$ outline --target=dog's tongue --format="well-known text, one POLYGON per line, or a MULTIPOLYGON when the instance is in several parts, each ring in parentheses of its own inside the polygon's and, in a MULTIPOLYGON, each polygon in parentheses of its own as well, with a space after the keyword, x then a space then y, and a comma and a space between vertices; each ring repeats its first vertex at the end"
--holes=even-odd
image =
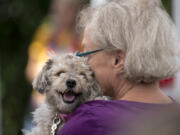
POLYGON ((75 95, 72 93, 64 93, 63 97, 65 101, 70 102, 71 102, 75 99, 75 95))

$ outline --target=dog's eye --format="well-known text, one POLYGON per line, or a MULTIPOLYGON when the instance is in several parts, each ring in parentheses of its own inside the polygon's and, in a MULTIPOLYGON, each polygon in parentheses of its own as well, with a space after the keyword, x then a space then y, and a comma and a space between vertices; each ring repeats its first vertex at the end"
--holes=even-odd
POLYGON ((95 75, 93 72, 91 75, 94 79, 95 75))
POLYGON ((58 71, 60 72, 56 73, 56 76, 59 76, 63 73, 65 73, 65 71, 58 71))
POLYGON ((86 77, 86 74, 82 72, 79 74, 84 77, 86 77))

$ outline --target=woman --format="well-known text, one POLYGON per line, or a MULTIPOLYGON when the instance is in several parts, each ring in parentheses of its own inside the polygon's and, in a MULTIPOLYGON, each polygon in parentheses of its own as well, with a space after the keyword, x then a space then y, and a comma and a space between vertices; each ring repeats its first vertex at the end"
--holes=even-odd
POLYGON ((132 128, 131 127, 137 120, 141 114, 150 112, 156 108, 160 109, 174 104, 172 99, 164 94, 158 85, 158 81, 174 75, 180 68, 180 58, 179 60, 180 47, 177 40, 177 35, 173 23, 163 8, 160 0, 120 0, 118 1, 113 1, 99 7, 83 10, 80 15, 80 25, 84 31, 83 47, 85 52, 97 50, 96 53, 91 53, 87 55, 88 61, 92 68, 99 83, 104 90, 104 94, 113 98, 115 100, 109 101, 95 101, 89 102, 79 107, 73 114, 71 118, 57 135, 127 135, 132 128))

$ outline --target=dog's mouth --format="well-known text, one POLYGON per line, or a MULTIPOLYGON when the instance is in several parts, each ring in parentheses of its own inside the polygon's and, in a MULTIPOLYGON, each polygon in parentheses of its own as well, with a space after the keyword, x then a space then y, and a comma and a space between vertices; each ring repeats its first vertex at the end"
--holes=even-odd
POLYGON ((82 94, 80 93, 76 93, 72 91, 66 91, 68 92, 60 93, 62 96, 64 102, 70 104, 74 102, 77 98, 78 97, 82 94))

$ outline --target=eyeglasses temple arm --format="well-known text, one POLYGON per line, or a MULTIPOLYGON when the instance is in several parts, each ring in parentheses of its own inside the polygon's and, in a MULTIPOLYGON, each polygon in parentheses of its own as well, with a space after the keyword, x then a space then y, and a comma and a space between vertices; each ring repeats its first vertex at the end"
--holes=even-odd
POLYGON ((105 49, 100 49, 96 50, 87 52, 81 53, 79 51, 76 53, 77 54, 75 55, 80 57, 88 55, 94 53, 104 50, 105 49))

